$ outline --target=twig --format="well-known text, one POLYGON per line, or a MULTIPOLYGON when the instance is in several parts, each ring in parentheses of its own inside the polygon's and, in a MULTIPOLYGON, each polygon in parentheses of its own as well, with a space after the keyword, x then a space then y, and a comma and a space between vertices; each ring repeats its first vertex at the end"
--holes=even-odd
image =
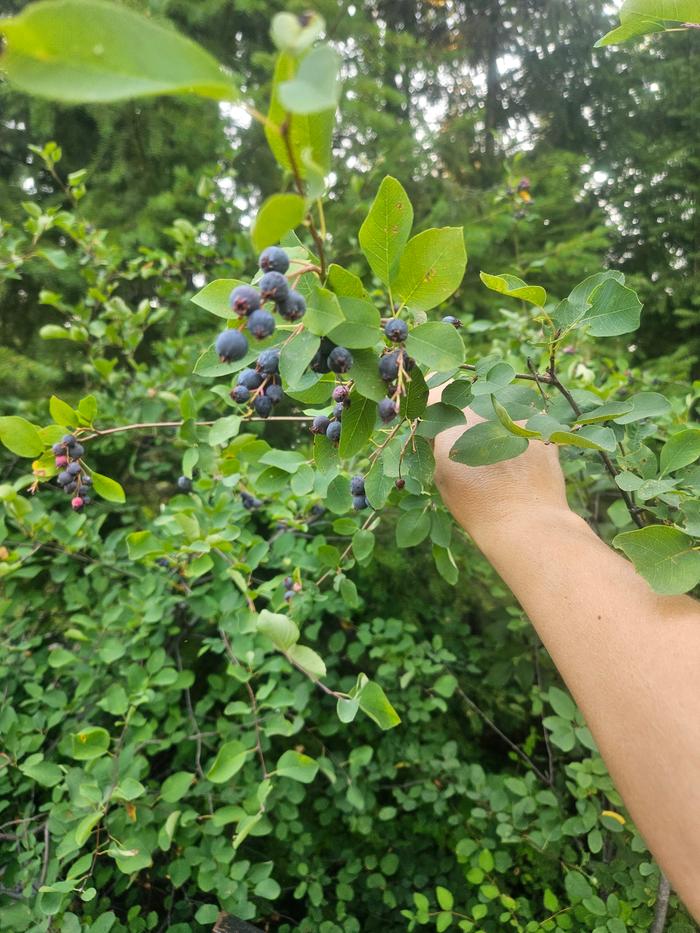
MULTIPOLYGON (((248 693, 252 708, 256 737, 256 749, 260 762, 263 774, 263 779, 267 779, 270 773, 268 770, 262 747, 260 722, 256 697, 253 689, 249 681, 245 681, 245 686, 248 693)), ((223 629, 219 626, 219 633, 223 642, 227 656, 233 665, 244 667, 233 651, 229 638, 223 629)), ((248 668, 250 674, 250 668, 248 668)))
POLYGON ((669 904, 669 900, 671 891, 670 884, 663 872, 661 870, 657 891, 654 920, 649 933, 663 933, 665 927, 669 904))
MULTIPOLYGON (((93 433, 82 437, 81 440, 89 441, 101 437, 133 430, 142 430, 156 428, 180 428, 186 422, 180 421, 145 422, 129 424, 103 430, 93 429, 93 433)), ((266 418, 253 417, 241 419, 246 422, 284 422, 313 421, 313 416, 270 416, 266 418)), ((197 427, 214 425, 217 421, 200 421, 194 423, 197 427)))
POLYGON ((48 820, 44 824, 43 828, 44 846, 43 860, 41 872, 37 884, 37 888, 40 889, 44 884, 46 879, 48 868, 50 853, 50 838, 48 820))
POLYGON ((548 401, 541 384, 540 377, 535 368, 529 356, 527 359, 527 365, 534 378, 538 390, 541 396, 546 411, 548 407, 548 401))

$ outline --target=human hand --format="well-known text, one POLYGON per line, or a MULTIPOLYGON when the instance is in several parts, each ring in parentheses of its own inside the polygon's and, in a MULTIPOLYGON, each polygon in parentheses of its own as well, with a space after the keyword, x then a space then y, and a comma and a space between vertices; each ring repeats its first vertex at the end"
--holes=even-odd
MULTIPOLYGON (((467 428, 485 420, 468 408, 463 410, 468 423, 445 431, 436 436, 434 446, 436 464, 435 481, 446 506, 461 525, 480 546, 491 533, 500 533, 506 525, 514 527, 527 523, 542 512, 568 512, 564 479, 556 445, 548 445, 540 441, 530 441, 527 450, 516 458, 480 467, 471 467, 449 459, 449 451, 467 428)), ((430 405, 440 401, 443 387, 431 390, 430 405)))

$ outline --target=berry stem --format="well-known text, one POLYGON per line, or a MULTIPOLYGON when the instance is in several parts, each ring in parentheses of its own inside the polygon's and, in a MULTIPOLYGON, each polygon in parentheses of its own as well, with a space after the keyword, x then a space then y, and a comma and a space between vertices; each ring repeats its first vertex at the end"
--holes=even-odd
MULTIPOLYGON (((93 429, 93 433, 85 436, 82 440, 89 440, 114 434, 135 430, 141 430, 161 428, 180 428, 185 422, 181 420, 179 421, 145 422, 119 426, 103 430, 93 429)), ((267 418, 252 417, 243 419, 249 421, 307 422, 314 419, 310 416, 271 416, 267 418)), ((196 421, 195 426, 212 426, 217 422, 213 421, 196 421)))

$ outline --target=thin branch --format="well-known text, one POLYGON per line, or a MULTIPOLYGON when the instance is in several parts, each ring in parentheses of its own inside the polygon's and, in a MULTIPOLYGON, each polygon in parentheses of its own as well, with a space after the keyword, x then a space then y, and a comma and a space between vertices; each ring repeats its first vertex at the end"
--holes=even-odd
MULTIPOLYGON (((301 197, 306 196, 304 183, 299 168, 291 141, 291 114, 288 114, 280 129, 287 153, 296 189, 301 197)), ((306 221, 318 252, 321 279, 325 278, 326 262, 323 239, 316 226, 310 211, 306 214, 306 221)))
MULTIPOLYGON (((552 381, 548 373, 516 373, 514 377, 517 380, 533 381, 537 383, 552 384, 552 381)), ((476 372, 478 368, 474 365, 468 364, 463 364, 459 367, 464 371, 476 372)))
POLYGON ((663 872, 661 872, 658 885, 654 919, 650 933, 663 933, 665 927, 669 905, 669 900, 671 891, 670 884, 663 872))
POLYGON ((549 403, 542 387, 540 377, 535 368, 531 360, 528 356, 527 361, 527 366, 533 376, 545 408, 546 411, 549 403))
MULTIPOLYGON (((251 704, 256 736, 256 749, 260 762, 263 774, 263 779, 267 779, 270 774, 267 767, 262 745, 262 738, 258 708, 255 693, 249 681, 245 681, 245 686, 248 693, 251 704)), ((228 659, 235 666, 244 667, 234 653, 229 639, 225 631, 219 626, 219 633, 222 639, 228 659)), ((252 673, 249 667, 248 672, 252 673)))
POLYGON ((37 889, 40 889, 44 884, 47 876, 50 853, 50 838, 48 820, 43 824, 44 849, 42 867, 40 875, 37 884, 37 889))
MULTIPOLYGON (((143 430, 159 428, 180 428, 186 422, 180 421, 145 422, 119 426, 103 430, 93 429, 93 433, 82 437, 81 440, 87 441, 114 434, 135 430, 143 430)), ((246 422, 306 422, 314 420, 312 416, 270 416, 266 418, 254 417, 242 419, 246 422)), ((217 421, 199 421, 194 423, 197 427, 214 425, 217 421)))

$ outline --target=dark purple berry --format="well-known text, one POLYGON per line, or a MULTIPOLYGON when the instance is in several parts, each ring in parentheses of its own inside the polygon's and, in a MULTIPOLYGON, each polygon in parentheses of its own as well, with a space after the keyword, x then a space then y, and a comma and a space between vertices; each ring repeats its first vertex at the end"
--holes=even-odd
POLYGON ((63 436, 61 443, 64 445, 72 445, 77 441, 73 435, 68 434, 68 435, 63 436))
POLYGON ((279 372, 279 366, 280 350, 276 348, 272 348, 261 351, 257 361, 257 366, 260 371, 268 375, 273 375, 279 372))
POLYGON ((230 395, 233 401, 239 404, 244 404, 250 399, 250 391, 246 386, 238 384, 231 390, 230 395))
POLYGON ((328 356, 327 363, 330 370, 338 374, 343 374, 348 372, 352 366, 354 361, 352 355, 349 350, 343 347, 337 347, 332 350, 328 356))
POLYGON ((306 311, 306 302, 303 296, 299 293, 291 290, 287 297, 284 301, 278 302, 277 309, 281 316, 289 321, 296 321, 303 317, 306 311))
POLYGON ((328 426, 326 432, 326 437, 331 441, 336 444, 339 442, 341 433, 341 423, 338 421, 332 421, 328 426))
POLYGON ((261 500, 253 496, 246 492, 242 492, 241 495, 241 500, 244 507, 249 510, 260 508, 263 504, 261 500))
POLYGON ((351 478, 350 487, 351 496, 364 496, 365 492, 365 482, 364 477, 360 475, 356 475, 351 478))
POLYGON ((72 481, 63 487, 63 491, 67 494, 72 494, 78 489, 78 485, 76 481, 72 481))
POLYGON ((379 361, 379 373, 381 378, 389 383, 397 377, 399 370, 399 355, 400 351, 396 350, 381 357, 379 361))
POLYGON ((396 489, 401 490, 403 490, 406 484, 404 479, 400 477, 396 479, 395 484, 396 489))
POLYGON ((185 476, 180 476, 177 481, 177 486, 180 491, 185 492, 190 492, 192 488, 192 483, 191 479, 185 476))
POLYGON ((61 486, 67 486, 73 479, 72 475, 66 471, 63 471, 58 474, 57 479, 57 483, 61 486))
POLYGON ((289 576, 287 576, 284 580, 283 582, 285 589, 292 589, 292 588, 294 584, 293 578, 289 576))
POLYGON ((283 274, 277 271, 271 271, 265 273, 260 279, 259 284, 261 295, 264 300, 271 300, 278 304, 284 302, 287 298, 289 294, 289 288, 287 280, 283 274))
POLYGON ((221 361, 227 363, 236 361, 242 359, 248 351, 248 342, 245 336, 238 330, 229 328, 220 333, 215 342, 215 350, 221 361))
POLYGON ((448 324, 453 326, 458 329, 462 327, 462 321, 458 318, 452 315, 447 315, 442 318, 442 323, 448 324))
POLYGON ((85 451, 83 446, 77 442, 73 444, 68 446, 68 453, 71 458, 75 460, 79 459, 84 456, 85 451))
POLYGON ((296 594, 293 590, 286 590, 284 594, 284 597, 285 601, 290 602, 293 600, 296 594))
POLYGON ((349 398, 350 391, 348 387, 344 385, 337 385, 334 389, 332 395, 333 400, 337 402, 342 402, 349 398))
POLYGON ((62 443, 55 443, 52 447, 52 452, 57 456, 64 454, 65 450, 65 445, 62 443))
POLYGON ((384 330, 385 336, 390 340, 397 343, 405 341, 408 335, 408 325, 404 320, 397 318, 391 318, 386 324, 384 330))
POLYGON ((261 303, 261 297, 259 292, 251 286, 247 285, 240 285, 233 289, 229 299, 232 310, 241 316, 247 316, 260 307, 261 303))
POLYGON ((384 398, 378 404, 378 413, 381 420, 384 424, 389 424, 394 420, 397 414, 396 404, 391 398, 384 398))
POLYGON ((267 418, 271 413, 273 405, 273 401, 268 396, 265 395, 256 397, 253 403, 253 407, 258 415, 263 418, 267 418))
POLYGON ((265 397, 269 398, 274 405, 282 401, 284 394, 281 386, 274 384, 269 384, 265 390, 265 397))
POLYGON ((352 505, 355 510, 359 511, 369 507, 369 503, 365 495, 359 495, 357 496, 353 496, 352 501, 352 505))
POLYGON ((270 336, 275 331, 275 319, 270 313, 264 310, 255 310, 249 317, 247 323, 248 330, 253 334, 253 336, 260 340, 270 336))
POLYGON ((81 472, 81 465, 77 462, 73 461, 66 467, 66 471, 70 475, 74 477, 81 472))
POLYGON ((332 341, 325 337, 321 341, 319 349, 313 358, 310 364, 310 369, 314 372, 323 374, 331 371, 327 361, 330 353, 335 347, 332 341))
POLYGON ((259 266, 262 271, 266 273, 272 271, 283 273, 287 272, 290 264, 289 258, 285 250, 276 246, 267 247, 260 255, 259 260, 259 266))
POLYGON ((313 420, 310 427, 311 434, 320 435, 325 434, 330 424, 330 418, 324 415, 318 415, 313 420))
POLYGON ((237 375, 237 384, 246 388, 252 391, 260 387, 263 381, 263 377, 255 369, 249 368, 245 368, 237 375))
POLYGON ((91 476, 87 475, 83 475, 81 482, 82 482, 82 485, 87 486, 91 486, 92 484, 92 480, 91 476))
POLYGON ((333 412, 333 415, 336 419, 341 420, 343 414, 345 409, 344 403, 340 402, 335 405, 333 412))

